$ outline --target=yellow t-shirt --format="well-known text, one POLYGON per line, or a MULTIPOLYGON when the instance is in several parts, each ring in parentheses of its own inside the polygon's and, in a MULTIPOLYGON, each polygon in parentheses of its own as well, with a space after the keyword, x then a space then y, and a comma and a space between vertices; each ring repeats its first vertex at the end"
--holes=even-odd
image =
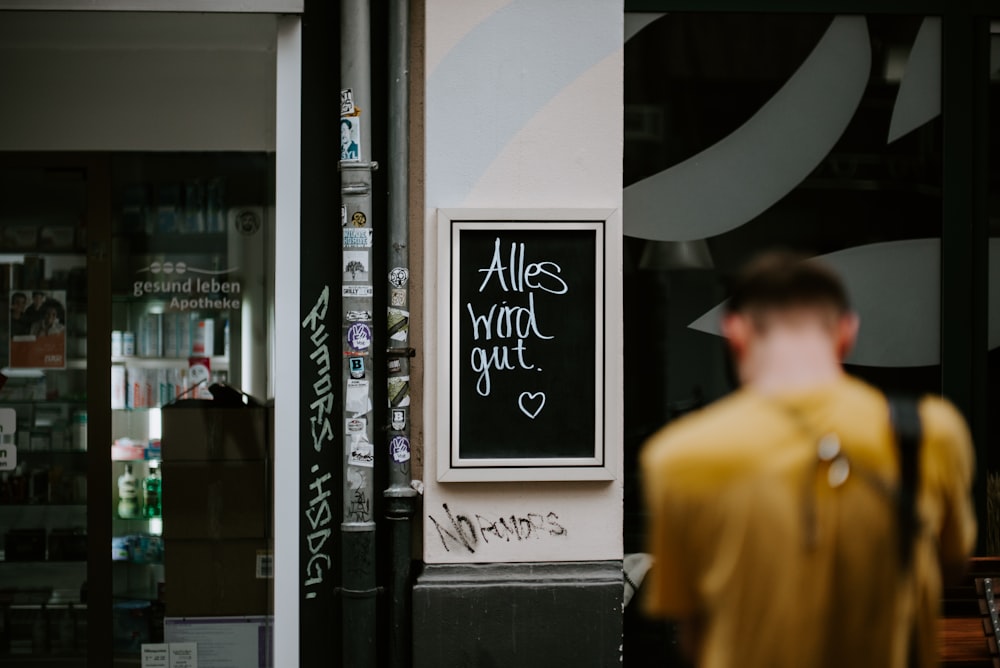
POLYGON ((973 547, 976 528, 970 492, 974 453, 963 419, 947 401, 928 397, 919 404, 924 436, 920 459, 921 481, 917 507, 921 523, 910 570, 899 569, 895 498, 899 474, 897 453, 883 394, 860 381, 846 376, 836 382, 803 392, 767 396, 746 388, 663 429, 649 440, 642 453, 643 482, 650 519, 647 535, 655 563, 643 588, 649 614, 693 622, 698 631, 697 665, 701 668, 904 668, 911 635, 915 632, 920 666, 935 665, 941 573, 962 569, 973 547), (842 485, 816 453, 820 439, 835 433, 851 470, 842 485))

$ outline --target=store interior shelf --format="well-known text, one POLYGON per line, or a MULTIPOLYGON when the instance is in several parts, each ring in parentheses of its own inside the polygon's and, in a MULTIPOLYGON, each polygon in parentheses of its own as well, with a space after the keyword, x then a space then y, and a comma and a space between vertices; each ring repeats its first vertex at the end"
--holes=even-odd
POLYGON ((87 502, 75 503, 67 503, 31 502, 21 502, 13 503, 0 501, 0 508, 43 508, 50 509, 87 507, 87 502))
MULTIPOLYGON (((115 356, 111 358, 113 364, 145 369, 186 369, 189 365, 189 357, 149 357, 127 356, 115 356)), ((210 361, 210 367, 212 371, 229 371, 229 359, 224 356, 211 356, 210 361)))

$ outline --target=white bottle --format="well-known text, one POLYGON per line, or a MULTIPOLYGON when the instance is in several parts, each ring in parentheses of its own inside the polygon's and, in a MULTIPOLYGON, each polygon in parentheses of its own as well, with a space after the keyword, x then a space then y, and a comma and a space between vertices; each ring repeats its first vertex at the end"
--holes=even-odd
POLYGON ((132 472, 132 464, 126 463, 124 472, 118 479, 118 489, 119 493, 118 516, 124 519, 133 519, 139 517, 139 509, 137 485, 136 479, 132 472))

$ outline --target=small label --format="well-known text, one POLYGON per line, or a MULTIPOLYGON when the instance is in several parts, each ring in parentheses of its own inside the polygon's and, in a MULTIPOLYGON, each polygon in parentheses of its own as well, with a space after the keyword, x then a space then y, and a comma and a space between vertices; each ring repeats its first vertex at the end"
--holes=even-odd
POLYGON ((392 286, 398 288, 402 288, 407 284, 409 275, 408 270, 403 267, 395 267, 389 271, 389 281, 392 286))
POLYGON ((347 209, 346 205, 341 205, 341 223, 342 227, 345 227, 347 223, 347 209))
POLYGON ((369 285, 342 285, 342 296, 347 297, 373 297, 373 287, 369 285))
POLYGON ((340 94, 340 111, 341 115, 350 115, 354 113, 355 109, 353 94, 353 90, 349 88, 341 89, 340 94))
POLYGON ((169 643, 170 661, 170 668, 198 668, 198 654, 197 643, 191 642, 184 642, 180 643, 169 643))
POLYGON ((356 211, 351 217, 351 225, 355 228, 361 228, 365 227, 367 223, 367 219, 366 214, 360 211, 356 211))
POLYGON ((255 571, 256 575, 256 579, 273 579, 274 575, 273 566, 273 553, 269 550, 257 550, 256 557, 256 566, 255 571))
POLYGON ((391 421, 390 425, 393 430, 402 431, 406 426, 406 409, 391 409, 391 421))
POLYGON ((357 434, 366 431, 367 420, 364 418, 350 418, 345 420, 346 432, 349 435, 357 434))
POLYGON ((401 307, 406 305, 406 291, 402 289, 397 289, 395 288, 391 290, 390 297, 390 305, 394 307, 401 307))
POLYGON ((351 465, 372 468, 374 467, 374 450, 372 446, 368 441, 363 440, 359 440, 351 443, 349 447, 348 463, 351 465))
POLYGON ((372 245, 373 234, 371 229, 363 228, 352 228, 348 227, 343 229, 343 248, 370 248, 372 245))
POLYGON ((170 664, 169 647, 167 643, 144 643, 141 647, 141 668, 169 668, 170 664))
MULTIPOLYGON (((353 415, 353 417, 359 417, 368 413, 371 409, 371 401, 369 395, 369 384, 367 380, 353 379, 347 379, 345 402, 345 410, 353 415)), ((365 358, 348 358, 352 361, 356 359, 363 363, 365 358)))
POLYGON ((394 462, 399 463, 403 463, 409 461, 410 457, 410 444, 408 438, 401 436, 395 436, 390 442, 390 453, 394 462))
POLYGON ((16 431, 16 411, 12 408, 0 408, 0 434, 14 434, 16 431))
POLYGON ((369 283, 370 279, 369 275, 370 251, 347 250, 343 252, 343 278, 344 282, 352 282, 369 283))
POLYGON ((401 369, 401 360, 398 358, 390 358, 387 363, 387 368, 389 373, 398 373, 401 369))
POLYGON ((369 322, 372 318, 371 312, 364 310, 352 310, 347 312, 346 317, 349 322, 369 322))
POLYGON ((349 371, 352 379, 361 379, 365 377, 365 363, 364 358, 357 357, 349 358, 349 371))
POLYGON ((0 471, 10 471, 15 469, 17 465, 17 450, 15 445, 11 443, 0 444, 0 471))

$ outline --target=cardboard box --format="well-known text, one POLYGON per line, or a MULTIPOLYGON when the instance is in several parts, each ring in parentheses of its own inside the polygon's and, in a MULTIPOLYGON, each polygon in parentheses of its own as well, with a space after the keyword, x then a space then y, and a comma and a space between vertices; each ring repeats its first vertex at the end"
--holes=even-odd
POLYGON ((162 466, 163 490, 163 535, 165 539, 204 539, 265 538, 271 534, 271 470, 267 460, 245 461, 178 462, 167 459, 162 466))
POLYGON ((186 400, 164 407, 162 414, 162 433, 161 444, 163 461, 256 460, 271 457, 271 443, 269 407, 237 407, 229 408, 215 407, 211 401, 195 400, 186 400))
POLYGON ((269 614, 269 580, 257 577, 257 565, 258 553, 269 549, 266 539, 213 541, 168 539, 165 543, 165 578, 164 596, 166 616, 174 617, 246 615, 269 614))

